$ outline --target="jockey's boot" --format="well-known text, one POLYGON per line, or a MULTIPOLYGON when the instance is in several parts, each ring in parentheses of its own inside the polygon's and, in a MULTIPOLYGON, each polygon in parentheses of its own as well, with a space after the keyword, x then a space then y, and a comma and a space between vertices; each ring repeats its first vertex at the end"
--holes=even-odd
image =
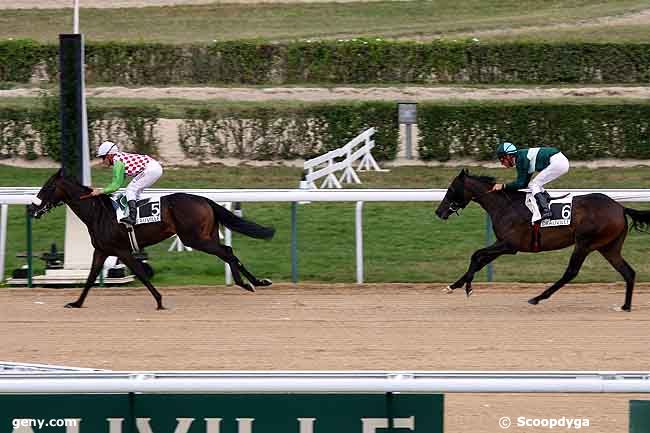
POLYGON ((548 196, 543 192, 535 194, 535 198, 538 205, 540 211, 540 215, 542 220, 549 219, 552 217, 552 213, 550 209, 549 201, 548 196))
POLYGON ((120 220, 120 222, 126 224, 134 226, 136 223, 136 201, 134 200, 129 200, 128 203, 128 207, 129 211, 128 215, 120 220))

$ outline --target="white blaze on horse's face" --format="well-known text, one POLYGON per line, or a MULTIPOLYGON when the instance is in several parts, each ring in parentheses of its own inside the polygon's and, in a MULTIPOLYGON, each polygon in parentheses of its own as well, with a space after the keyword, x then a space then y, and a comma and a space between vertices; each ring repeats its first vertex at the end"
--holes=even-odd
POLYGON ((32 199, 32 204, 37 205, 35 206, 40 206, 42 204, 42 200, 36 196, 35 195, 32 199))

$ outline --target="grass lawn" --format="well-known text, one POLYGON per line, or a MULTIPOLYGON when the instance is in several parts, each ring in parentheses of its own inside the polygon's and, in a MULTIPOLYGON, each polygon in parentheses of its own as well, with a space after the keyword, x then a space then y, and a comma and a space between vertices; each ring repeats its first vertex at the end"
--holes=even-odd
MULTIPOLYGON (((364 210, 365 277, 368 282, 451 282, 464 273, 471 253, 485 244, 485 213, 475 204, 470 205, 461 215, 445 222, 438 220, 433 213, 435 203, 365 203, 364 210)), ((299 276, 301 281, 355 282, 354 203, 312 203, 298 208, 299 276)), ((232 242, 236 253, 253 273, 279 281, 290 281, 290 204, 244 204, 245 216, 262 224, 276 226, 277 234, 272 241, 259 241, 235 234, 232 242)), ((169 168, 156 186, 170 188, 296 188, 301 172, 299 168, 275 167, 260 168, 215 166, 208 168, 169 168)), ((168 252, 169 240, 147 250, 156 273, 153 283, 160 285, 223 284, 224 264, 213 256, 197 252, 168 252)), ((503 257, 495 262, 495 280, 500 281, 554 281, 564 272, 571 249, 561 251, 503 257)), ((559 188, 650 188, 650 170, 642 167, 596 169, 576 168, 551 186, 559 188)), ((445 188, 459 169, 450 168, 399 167, 388 173, 365 173, 361 175, 364 188, 445 188)), ((45 251, 53 241, 61 248, 63 244, 64 209, 58 208, 33 224, 35 251, 45 251)), ((25 210, 20 206, 10 206, 6 273, 24 263, 24 259, 15 258, 16 253, 25 250, 25 210)), ((650 264, 646 258, 650 235, 632 232, 625 243, 625 256, 637 272, 637 281, 650 281, 650 264)), ((24 169, 0 166, 0 186, 40 186, 54 170, 48 169, 24 169)), ((599 255, 594 254, 587 260, 577 281, 622 281, 599 255)), ((473 169, 478 173, 496 175, 499 179, 508 180, 515 173, 505 169, 473 169)), ((109 171, 94 169, 93 174, 94 184, 108 182, 109 171)), ((649 204, 626 204, 639 209, 650 208, 649 204)), ((477 276, 477 281, 485 281, 485 271, 477 276)), ((36 260, 37 269, 43 269, 42 261, 36 260)))
MULTIPOLYGON (((80 14, 80 27, 88 41, 138 41, 176 43, 206 43, 215 40, 227 40, 261 38, 277 41, 314 38, 347 38, 352 37, 417 38, 426 39, 449 36, 462 32, 546 25, 556 23, 573 23, 598 17, 624 15, 648 8, 646 0, 544 0, 469 0, 461 2, 446 0, 427 1, 399 1, 335 3, 285 4, 227 4, 119 9, 91 9, 82 7, 80 14)), ((72 26, 72 9, 47 10, 35 9, 31 10, 3 10, 0 16, 0 38, 30 38, 40 41, 56 42, 59 34, 70 30, 72 26)), ((647 41, 650 34, 650 27, 641 25, 635 26, 626 25, 619 33, 613 25, 599 35, 599 40, 616 40, 647 41)), ((593 29, 587 29, 582 40, 588 40, 593 36, 593 29)), ((582 30, 577 27, 575 34, 567 35, 571 39, 580 38, 582 30)), ((532 28, 532 35, 545 38, 545 34, 537 35, 532 28)), ((527 38, 525 31, 517 38, 527 38)))

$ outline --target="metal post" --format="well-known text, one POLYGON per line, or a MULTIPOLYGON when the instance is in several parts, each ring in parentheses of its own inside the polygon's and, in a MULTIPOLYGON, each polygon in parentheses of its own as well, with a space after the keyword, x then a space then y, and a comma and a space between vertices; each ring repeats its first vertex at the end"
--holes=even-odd
POLYGON ((0 207, 0 282, 4 281, 5 262, 6 250, 7 223, 8 208, 8 204, 2 204, 0 207))
POLYGON ((74 0, 73 3, 74 14, 73 17, 73 31, 74 35, 79 33, 79 0, 74 0))
MULTIPOLYGON (((492 245, 493 241, 492 237, 493 229, 491 219, 488 214, 486 216, 486 246, 492 245)), ((487 281, 492 283, 493 279, 493 264, 489 263, 487 266, 487 281)))
POLYGON ((297 251, 297 202, 292 202, 291 209, 291 270, 292 280, 293 284, 298 282, 298 274, 297 251))
POLYGON ((394 393, 390 392, 385 393, 386 409, 386 417, 388 420, 388 433, 395 433, 394 423, 393 419, 394 415, 394 393))
POLYGON ((362 213, 364 201, 356 202, 355 221, 356 252, 356 264, 357 284, 362 284, 364 279, 363 258, 363 228, 362 213))
POLYGON ((32 288, 32 278, 33 274, 32 261, 32 219, 29 210, 29 206, 26 206, 26 224, 27 254, 27 281, 28 287, 32 288))

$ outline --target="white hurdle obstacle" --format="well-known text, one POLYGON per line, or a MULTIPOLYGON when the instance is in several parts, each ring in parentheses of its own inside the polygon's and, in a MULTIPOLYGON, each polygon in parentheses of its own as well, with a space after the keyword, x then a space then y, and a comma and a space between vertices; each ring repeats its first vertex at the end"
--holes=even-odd
POLYGON ((317 189, 315 181, 325 176, 325 179, 321 185, 321 188, 342 188, 342 183, 356 183, 360 185, 361 181, 352 165, 358 161, 357 171, 389 171, 381 169, 373 157, 371 152, 375 145, 373 138, 375 132, 375 128, 369 128, 340 148, 328 152, 312 159, 306 160, 304 164, 305 178, 305 182, 308 189, 317 189), (340 178, 337 178, 336 173, 342 171, 340 178))

